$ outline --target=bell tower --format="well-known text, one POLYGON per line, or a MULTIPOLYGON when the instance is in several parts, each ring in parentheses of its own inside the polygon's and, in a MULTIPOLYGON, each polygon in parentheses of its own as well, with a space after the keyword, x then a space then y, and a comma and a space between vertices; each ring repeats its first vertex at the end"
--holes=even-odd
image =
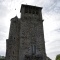
POLYGON ((33 18, 41 20, 42 18, 42 12, 41 14, 42 7, 31 6, 29 5, 23 5, 22 3, 21 7, 21 11, 20 9, 21 14, 21 18, 31 18, 32 19, 33 18))
MULTIPOLYGON (((21 6, 21 10, 20 11, 21 13, 21 17, 20 20, 17 16, 11 19, 10 31, 9 32, 9 37, 6 41, 6 60, 47 60, 46 58, 45 47, 44 34, 43 30, 43 26, 42 11, 42 7, 38 7, 29 5, 26 5, 22 4, 21 6)), ((47 59, 49 60, 51 59, 47 59)))
POLYGON ((19 59, 22 60, 26 59, 27 60, 38 60, 36 59, 41 60, 46 60, 45 46, 44 36, 43 29, 43 25, 42 14, 41 10, 42 12, 42 7, 38 7, 29 5, 24 5, 22 4, 20 12, 21 12, 21 25, 20 29, 21 27, 20 32, 20 46, 19 55, 20 53, 19 57, 20 55, 19 59))

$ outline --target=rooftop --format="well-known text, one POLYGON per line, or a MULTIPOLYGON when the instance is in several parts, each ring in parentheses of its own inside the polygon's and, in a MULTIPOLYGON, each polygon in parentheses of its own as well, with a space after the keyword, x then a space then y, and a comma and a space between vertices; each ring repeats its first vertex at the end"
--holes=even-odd
MULTIPOLYGON (((22 10, 22 7, 27 7, 31 8, 29 7, 33 8, 42 9, 42 7, 35 6, 29 5, 25 4, 27 5, 23 4, 22 3, 21 8, 22 10)), ((21 11, 20 9, 20 13, 21 11)))

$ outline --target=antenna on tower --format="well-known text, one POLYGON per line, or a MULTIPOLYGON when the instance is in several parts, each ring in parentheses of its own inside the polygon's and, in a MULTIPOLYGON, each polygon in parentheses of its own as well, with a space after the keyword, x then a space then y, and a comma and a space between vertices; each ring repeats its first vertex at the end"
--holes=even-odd
POLYGON ((16 8, 15 9, 16 11, 16 8))
MULTIPOLYGON (((16 7, 15 10, 16 12, 16 7)), ((17 17, 17 12, 16 15, 17 17)))

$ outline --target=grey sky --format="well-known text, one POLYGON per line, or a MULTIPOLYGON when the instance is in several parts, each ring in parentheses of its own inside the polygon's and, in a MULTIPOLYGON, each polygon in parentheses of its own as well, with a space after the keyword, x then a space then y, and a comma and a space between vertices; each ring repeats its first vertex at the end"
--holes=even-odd
POLYGON ((49 57, 53 60, 55 60, 53 59, 57 56, 56 55, 60 53, 60 0, 0 0, 0 55, 5 55, 6 49, 6 39, 8 39, 9 31, 10 23, 10 19, 13 17, 17 15, 19 18, 20 16, 20 10, 21 4, 27 4, 36 6, 43 7, 42 12, 42 16, 44 20, 44 24, 43 22, 44 26, 44 32, 45 40, 46 44, 45 42, 46 46, 46 52, 49 57), (16 7, 16 12, 15 10, 16 7))

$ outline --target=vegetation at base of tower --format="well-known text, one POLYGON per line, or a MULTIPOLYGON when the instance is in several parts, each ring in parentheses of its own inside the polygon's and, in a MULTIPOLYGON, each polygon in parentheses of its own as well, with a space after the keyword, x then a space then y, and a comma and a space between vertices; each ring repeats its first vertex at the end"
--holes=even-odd
POLYGON ((0 56, 0 60, 5 60, 5 57, 4 56, 0 56))
POLYGON ((5 60, 5 58, 3 59, 0 58, 0 60, 5 60))
POLYGON ((60 55, 59 53, 56 57, 56 60, 60 60, 60 55))

